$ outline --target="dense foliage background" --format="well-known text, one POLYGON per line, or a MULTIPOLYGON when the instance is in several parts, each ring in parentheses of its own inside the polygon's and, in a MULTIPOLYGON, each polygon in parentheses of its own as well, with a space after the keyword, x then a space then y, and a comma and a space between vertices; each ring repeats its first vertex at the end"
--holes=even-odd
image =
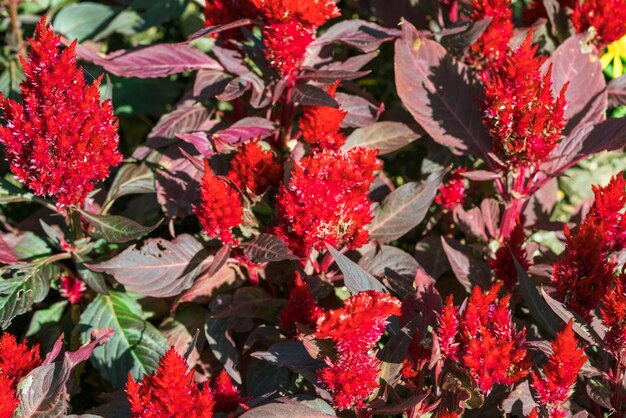
POLYGON ((626 5, 625 1, 393 0, 329 1, 315 0, 115 0, 107 1, 3 0, 0 32, 5 42, 0 50, 0 140, 4 154, 0 166, 0 418, 68 416, 135 417, 402 416, 626 416, 624 397, 626 366, 625 182, 626 108, 626 5))

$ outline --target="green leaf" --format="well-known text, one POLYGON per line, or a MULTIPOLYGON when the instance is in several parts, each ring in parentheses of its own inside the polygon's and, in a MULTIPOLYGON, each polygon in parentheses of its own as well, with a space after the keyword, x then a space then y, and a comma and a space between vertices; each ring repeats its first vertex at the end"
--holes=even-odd
POLYGON ((88 223, 96 229, 99 235, 107 241, 113 243, 123 243, 138 239, 154 230, 161 224, 162 220, 151 226, 143 226, 134 221, 124 217, 115 215, 99 215, 80 210, 80 212, 88 223))
POLYGON ((49 291, 51 280, 58 277, 60 273, 59 266, 52 264, 45 264, 37 266, 21 266, 18 268, 9 268, 4 270, 12 273, 11 277, 7 279, 0 279, 0 327, 5 329, 10 325, 12 320, 17 316, 27 312, 32 308, 33 303, 39 303, 46 297, 49 291))
POLYGON ((32 194, 26 191, 21 189, 10 182, 4 178, 0 178, 0 204, 4 204, 22 202, 26 202, 31 200, 33 196, 32 194))
POLYGON ((105 28, 108 23, 112 20, 119 11, 119 8, 117 8, 93 2, 82 2, 69 5, 61 9, 54 19, 53 25, 56 32, 64 35, 71 40, 78 39, 79 42, 89 38, 105 28))
POLYGON ((160 359, 164 354, 168 346, 166 339, 153 325, 146 321, 141 305, 124 293, 111 291, 109 296, 99 295, 87 308, 80 318, 79 328, 81 332, 80 338, 83 343, 88 342, 92 331, 99 328, 111 328, 116 332, 104 345, 96 348, 93 353, 91 360, 102 376, 118 388, 125 385, 129 371, 136 380, 154 371, 157 367, 160 359))

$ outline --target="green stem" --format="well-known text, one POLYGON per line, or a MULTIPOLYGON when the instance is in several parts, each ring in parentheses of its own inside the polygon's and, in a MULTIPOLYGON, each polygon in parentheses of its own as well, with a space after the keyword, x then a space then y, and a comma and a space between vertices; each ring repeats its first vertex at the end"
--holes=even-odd
POLYGON ((69 226, 73 243, 83 238, 84 236, 82 228, 80 216, 80 212, 74 207, 69 207, 68 210, 69 226))

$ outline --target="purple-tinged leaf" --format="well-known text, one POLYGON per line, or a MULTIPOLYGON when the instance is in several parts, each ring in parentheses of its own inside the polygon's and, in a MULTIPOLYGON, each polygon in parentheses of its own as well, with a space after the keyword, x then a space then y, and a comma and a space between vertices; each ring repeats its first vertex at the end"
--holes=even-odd
POLYGON ((252 25, 258 23, 254 20, 250 19, 240 19, 230 23, 218 25, 210 26, 201 29, 189 36, 188 41, 191 41, 205 36, 214 35, 227 30, 231 30, 240 27, 252 25))
POLYGON ((352 72, 358 72, 366 65, 371 61, 378 56, 378 52, 370 52, 372 53, 363 54, 351 57, 350 57, 344 61, 332 61, 326 64, 319 67, 319 71, 329 71, 352 72))
POLYGON ((373 245, 369 245, 362 250, 363 254, 358 264, 365 270, 376 277, 383 278, 388 282, 388 286, 396 293, 402 296, 408 293, 414 293, 413 280, 420 266, 414 257, 398 248, 384 245, 379 247, 373 245))
POLYGON ((609 410, 614 410, 611 401, 614 395, 614 394, 610 387, 604 382, 599 379, 586 379, 585 388, 586 392, 589 397, 594 403, 603 407, 609 410))
POLYGON ((152 46, 142 47, 126 51, 116 51, 103 58, 98 53, 78 45, 76 51, 79 57, 102 67, 107 71, 113 74, 124 77, 151 78, 159 78, 186 71, 199 70, 222 70, 221 65, 212 58, 195 48, 187 44, 157 44, 152 46))
POLYGON ((292 253, 282 239, 275 235, 267 234, 262 234, 249 241, 242 244, 244 253, 252 262, 257 263, 274 262, 288 260, 298 260, 299 258, 292 253))
POLYGON ((316 373, 319 368, 323 367, 324 363, 311 356, 305 345, 307 341, 292 341, 277 343, 273 345, 266 351, 259 351, 252 353, 252 357, 264 360, 279 367, 287 367, 296 373, 300 374, 312 383, 317 384, 318 378, 316 373))
POLYGON ((207 304, 212 300, 215 295, 215 291, 220 288, 226 286, 232 286, 237 280, 241 280, 241 272, 235 266, 225 265, 219 270, 212 274, 208 271, 200 275, 196 280, 190 289, 186 290, 178 299, 178 303, 183 302, 189 302, 207 304))
POLYGON ((138 239, 148 234, 158 227, 162 222, 162 220, 151 226, 144 226, 130 219, 116 215, 100 215, 81 210, 80 212, 84 220, 90 225, 96 229, 98 235, 108 242, 115 243, 124 243, 138 239))
POLYGON ((503 177, 500 173, 483 170, 475 170, 463 173, 462 172, 462 176, 469 179, 473 181, 491 181, 503 177))
POLYGON ((626 105, 626 75, 623 75, 610 81, 607 88, 609 103, 610 107, 616 107, 626 105))
POLYGON ((605 113, 608 103, 605 80, 600 63, 591 46, 585 43, 589 36, 586 32, 569 38, 557 48, 544 65, 544 71, 552 64, 553 94, 557 95, 566 83, 569 83, 565 93, 566 105, 564 115, 568 122, 564 131, 565 135, 571 133, 580 126, 587 123, 598 123, 605 119, 605 113))
POLYGON ((197 72, 194 82, 193 89, 193 97, 200 102, 203 102, 222 94, 228 83, 232 77, 224 72, 215 70, 201 70, 197 72))
POLYGON ((277 403, 271 403, 253 408, 241 415, 240 418, 282 418, 286 417, 309 418, 330 418, 334 416, 327 414, 315 409, 310 408, 304 405, 277 403))
POLYGON ((291 100, 305 106, 325 106, 335 108, 339 107, 337 101, 325 91, 318 87, 307 84, 297 84, 292 91, 291 100))
POLYGON ((380 209, 368 229, 372 238, 382 242, 388 242, 400 238, 422 222, 433 202, 446 170, 433 173, 422 183, 411 182, 401 186, 386 197, 382 203, 380 209))
POLYGON ((368 75, 371 71, 342 71, 322 70, 317 71, 308 72, 298 76, 298 81, 306 81, 310 80, 322 83, 333 83, 337 81, 344 80, 352 80, 368 75))
POLYGON ((200 333, 198 331, 204 329, 204 325, 208 316, 208 312, 206 308, 198 305, 187 305, 177 310, 175 316, 166 319, 160 328, 167 340, 169 346, 174 348, 178 353, 190 353, 186 357, 188 366, 191 368, 195 367, 206 342, 206 338, 204 332, 200 333))
POLYGON ((485 31, 491 22, 492 18, 488 17, 479 21, 468 23, 463 31, 452 34, 441 38, 441 43, 449 52, 458 57, 464 57, 469 48, 485 31))
POLYGON ((327 244, 326 246, 328 250, 333 257, 344 277, 344 283, 346 287, 353 295, 365 290, 371 290, 386 291, 385 287, 373 276, 364 270, 357 264, 342 254, 334 248, 327 244))
POLYGON ((0 234, 0 263, 5 264, 15 264, 22 263, 18 259, 9 245, 0 234))
POLYGON ((284 304, 283 300, 273 297, 261 287, 242 287, 236 290, 232 298, 232 302, 226 307, 213 315, 214 318, 250 318, 268 320, 275 319, 284 304))
POLYGON ((274 133, 276 129, 272 122, 266 119, 258 117, 247 117, 240 120, 228 128, 213 133, 212 138, 218 151, 226 146, 236 146, 253 139, 259 138, 263 139, 274 133))
MULTIPOLYGON (((183 154, 183 148, 176 145, 172 145, 165 152, 159 161, 160 168, 156 172, 156 181, 157 199, 166 215, 170 218, 178 218, 187 216, 192 213, 192 204, 198 203, 200 196, 200 181, 203 173, 187 156, 183 154)), ((185 151, 191 151, 191 146, 187 144, 182 144, 188 147, 185 151)))
POLYGON ((470 249, 452 238, 441 237, 442 246, 452 269, 459 282, 469 294, 475 284, 484 289, 489 287, 491 272, 488 264, 484 261, 473 256, 470 249))
POLYGON ((424 130, 437 142, 449 148, 456 154, 470 153, 490 164, 489 150, 491 149, 491 140, 481 118, 479 89, 468 81, 462 64, 454 61, 440 44, 421 36, 410 23, 404 21, 402 37, 396 41, 395 52, 396 86, 401 100, 424 130))
POLYGON ((346 150, 357 146, 367 148, 379 150, 379 155, 385 155, 400 149, 421 137, 420 133, 416 132, 406 125, 399 122, 379 122, 370 126, 362 128, 356 130, 348 137, 344 146, 346 150))
POLYGON ((209 158, 214 155, 215 155, 215 151, 213 145, 209 139, 209 135, 205 132, 193 132, 191 133, 187 133, 177 134, 176 137, 194 146, 198 153, 205 158, 209 158))
POLYGON ((430 235, 422 239, 416 244, 415 251, 415 257, 417 261, 427 274, 435 279, 437 279, 447 271, 449 270, 449 264, 442 246, 441 240, 439 236, 430 235))
POLYGON ((502 402, 502 409, 510 416, 529 416, 533 408, 540 406, 535 402, 531 392, 528 380, 524 380, 514 388, 502 402))
POLYGON ((485 226, 482 211, 476 207, 471 208, 469 211, 465 211, 463 207, 460 205, 454 209, 453 216, 455 222, 461 231, 467 235, 483 241, 489 241, 485 231, 485 226))
POLYGON ((206 274, 209 276, 212 276, 218 273, 226 264, 231 253, 232 249, 230 244, 224 244, 216 253, 213 258, 210 264, 206 270, 206 274))
POLYGON ((332 26, 321 36, 313 43, 312 47, 331 44, 331 43, 340 42, 359 49, 367 53, 372 52, 379 48, 383 43, 392 41, 400 35, 400 31, 396 29, 388 28, 383 27, 374 23, 364 21, 362 20, 354 19, 340 22, 332 26))
POLYGON ((481 210, 483 217, 483 221, 485 225, 486 230, 491 238, 497 237, 499 233, 500 206, 497 200, 489 198, 490 199, 484 199, 481 203, 481 210))
POLYGON ((146 241, 142 247, 131 246, 110 260, 97 264, 87 265, 90 269, 99 272, 104 272, 111 275, 128 290, 144 295, 161 298, 175 296, 190 288, 195 278, 199 275, 207 260, 207 254, 200 242, 190 235, 183 234, 170 241, 159 238, 146 241))
POLYGON ((348 112, 340 127, 344 128, 357 128, 369 126, 375 123, 378 119, 380 115, 384 110, 384 104, 377 105, 360 96, 352 95, 339 92, 336 95, 336 99, 342 111, 348 112))

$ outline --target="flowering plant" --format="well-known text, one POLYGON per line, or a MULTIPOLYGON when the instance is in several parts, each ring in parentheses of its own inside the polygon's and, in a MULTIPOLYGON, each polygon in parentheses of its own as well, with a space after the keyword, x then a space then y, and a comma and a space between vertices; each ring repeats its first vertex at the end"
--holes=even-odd
POLYGON ((24 2, 4 0, 6 43, 0 55, 0 139, 3 165, 0 180, 0 418, 41 416, 130 417, 458 417, 462 416, 579 417, 626 415, 626 157, 625 84, 619 47, 626 38, 626 1, 422 0, 418 1, 230 0, 24 2))

